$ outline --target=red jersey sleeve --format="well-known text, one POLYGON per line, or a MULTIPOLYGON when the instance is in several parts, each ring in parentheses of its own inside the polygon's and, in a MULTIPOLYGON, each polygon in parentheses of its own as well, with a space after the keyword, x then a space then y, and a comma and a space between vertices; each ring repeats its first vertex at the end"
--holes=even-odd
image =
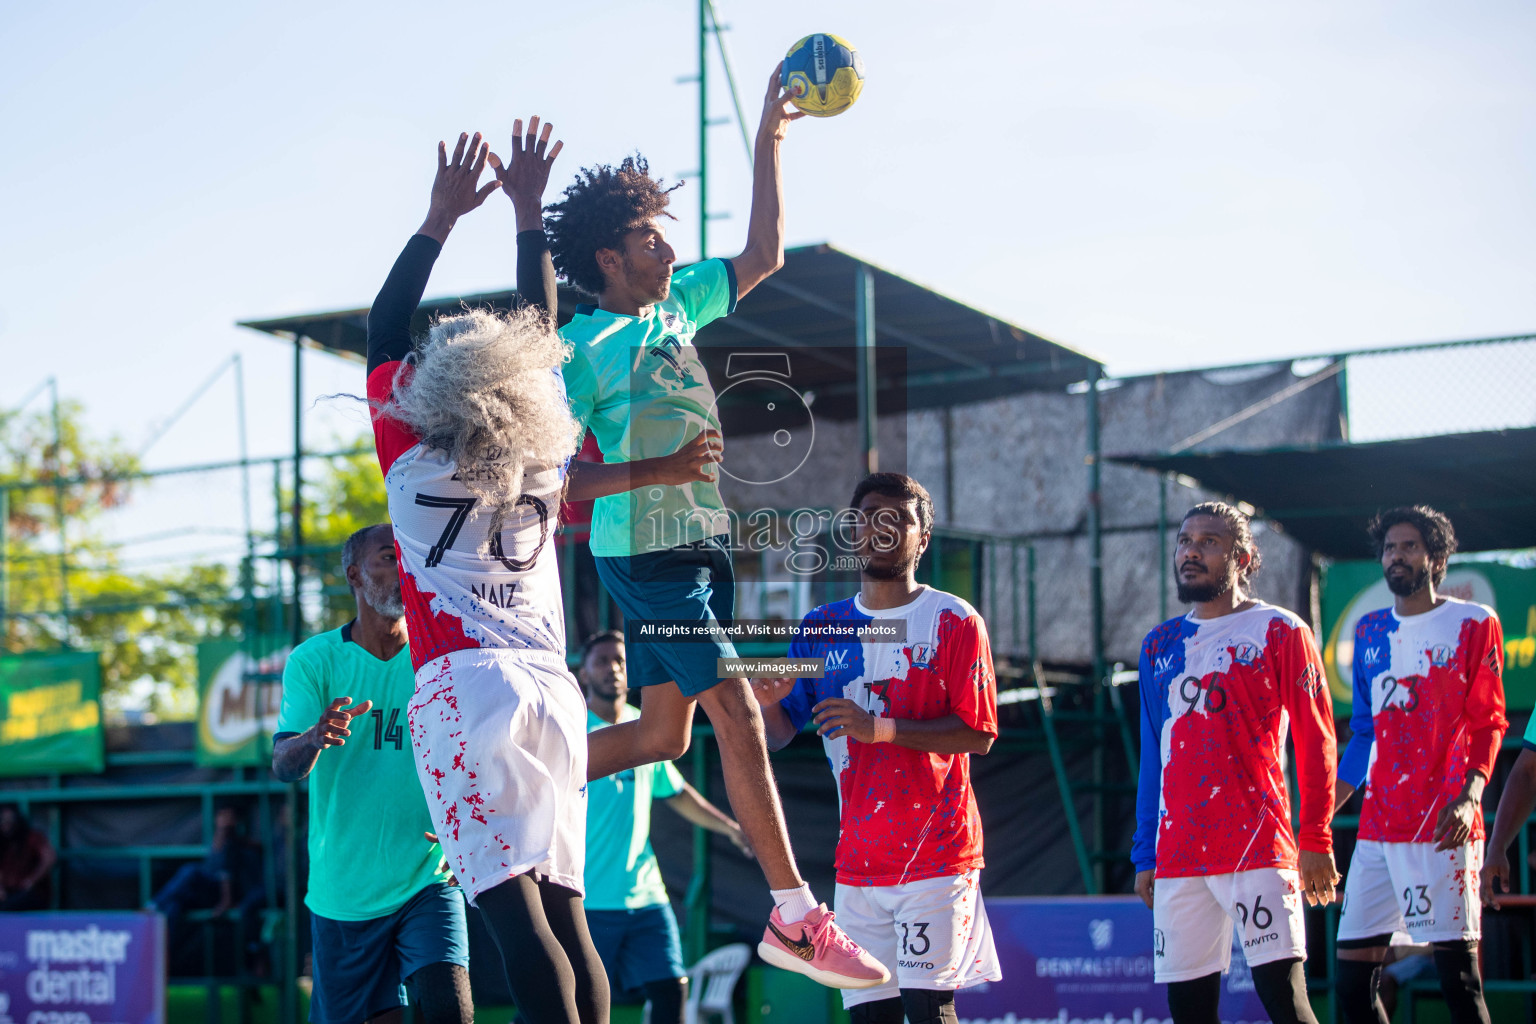
POLYGON ((1479 622, 1473 623, 1467 652, 1470 683, 1464 708, 1468 731, 1468 770, 1478 772, 1489 781, 1504 734, 1508 728, 1502 679, 1503 657, 1503 637, 1499 620, 1491 614, 1479 622))
POLYGON ((419 443, 419 438, 398 420, 382 412, 380 407, 392 399, 395 374, 401 365, 400 361, 391 361, 379 365, 367 378, 367 397, 372 406, 371 415, 377 452, 382 472, 387 475, 392 464, 399 456, 419 443))
POLYGON ((1270 629, 1285 629, 1288 635, 1279 643, 1280 657, 1277 669, 1281 700, 1289 715, 1295 752, 1299 810, 1298 845, 1302 850, 1320 853, 1332 853, 1331 821, 1334 809, 1337 750, 1331 695, 1327 686, 1324 665, 1311 630, 1302 624, 1283 624, 1277 621, 1270 629))
POLYGON ((979 615, 973 614, 962 621, 946 613, 945 617, 953 624, 946 635, 941 634, 940 646, 951 711, 970 727, 995 738, 998 734, 997 691, 994 667, 986 625, 979 615))

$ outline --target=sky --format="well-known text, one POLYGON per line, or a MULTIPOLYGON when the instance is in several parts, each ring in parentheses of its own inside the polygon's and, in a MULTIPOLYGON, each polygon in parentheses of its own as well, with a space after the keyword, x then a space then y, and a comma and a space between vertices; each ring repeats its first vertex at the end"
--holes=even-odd
MULTIPOLYGON (((1536 8, 1529 4, 1112 2, 829 0, 802 14, 792 5, 718 0, 746 114, 754 126, 770 68, 797 37, 832 30, 860 48, 868 76, 860 103, 841 117, 795 123, 783 153, 789 243, 826 241, 1098 359, 1124 374, 1401 343, 1536 332, 1536 246, 1531 245, 1536 175, 1536 8)), ((396 253, 424 216, 438 140, 482 129, 503 152, 513 117, 542 114, 567 143, 551 182, 640 149, 658 173, 690 179, 676 197, 673 236, 683 260, 697 257, 696 98, 697 42, 693 0, 423 5, 370 2, 0 4, 1 165, 0 408, 13 406, 49 376, 86 407, 90 427, 139 449, 201 382, 236 352, 243 359, 252 454, 291 451, 292 349, 235 321, 368 306, 396 253)), ((498 195, 454 230, 427 292, 435 297, 511 286, 513 211, 498 195)), ((226 374, 144 456, 151 468, 236 457, 233 380, 226 374)), ((315 449, 358 437, 365 421, 355 404, 316 397, 362 387, 359 366, 315 352, 304 357, 304 440, 315 449)), ((710 191, 712 256, 739 252, 747 216, 748 166, 736 128, 713 128, 710 191)), ((718 63, 711 61, 712 116, 731 111, 718 63)))

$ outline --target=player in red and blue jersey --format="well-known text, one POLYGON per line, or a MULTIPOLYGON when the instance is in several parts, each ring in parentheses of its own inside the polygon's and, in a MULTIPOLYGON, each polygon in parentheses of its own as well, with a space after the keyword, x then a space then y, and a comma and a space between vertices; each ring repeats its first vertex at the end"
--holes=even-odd
POLYGON ((1456 545, 1452 522, 1431 507, 1395 508, 1376 517, 1368 528, 1395 604, 1361 617, 1354 635, 1352 736, 1339 764, 1338 807, 1361 785, 1365 786, 1357 843, 1349 869, 1338 933, 1340 1006, 1349 1024, 1377 1024, 1387 1019, 1377 994, 1381 964, 1395 934, 1431 944, 1444 998, 1455 1022, 1488 1022, 1477 955, 1481 908, 1478 889, 1484 839, 1481 798, 1507 727, 1502 679, 1502 632, 1492 609, 1437 593, 1456 545))
POLYGON ((997 734, 996 683, 986 625, 974 609, 958 597, 915 583, 915 567, 931 536, 933 505, 926 489, 906 475, 882 472, 865 478, 854 491, 855 540, 864 563, 859 595, 811 611, 789 651, 790 658, 814 658, 824 666, 823 677, 756 682, 770 748, 779 749, 814 719, 839 788, 841 828, 836 853, 836 912, 847 935, 887 967, 894 977, 881 985, 843 994, 855 1024, 954 1022, 954 990, 1002 977, 978 883, 983 862, 982 829, 969 774, 970 754, 986 754, 997 734), (860 638, 860 630, 875 620, 904 623, 904 639, 860 638))
POLYGON ((1154 912, 1154 977, 1167 985, 1171 1016, 1179 1023, 1216 1021, 1221 975, 1229 966, 1234 921, 1260 998, 1275 1022, 1314 1022, 1301 965, 1306 955, 1302 902, 1329 903, 1337 881, 1330 830, 1336 750, 1331 705, 1319 653, 1310 627, 1292 613, 1252 598, 1245 592, 1261 561, 1246 515, 1224 503, 1207 501, 1186 512, 1177 540, 1174 563, 1180 601, 1195 605, 1191 613, 1154 628, 1143 643, 1139 671, 1142 723, 1141 765, 1133 855, 1137 892, 1154 912), (1288 731, 1295 740, 1300 807, 1299 832, 1293 835, 1283 752, 1288 731))

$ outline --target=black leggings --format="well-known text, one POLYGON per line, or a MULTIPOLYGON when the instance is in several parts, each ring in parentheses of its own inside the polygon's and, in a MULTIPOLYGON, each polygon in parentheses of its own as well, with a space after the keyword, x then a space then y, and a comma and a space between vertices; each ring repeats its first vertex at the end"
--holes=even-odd
POLYGON ((442 962, 428 965, 418 970, 407 979, 423 1024, 473 1024, 474 1014, 468 971, 458 964, 442 962))
POLYGON ((850 1012, 852 1024, 920 1024, 956 1024, 957 1018, 954 1002, 955 992, 951 990, 900 989, 900 996, 855 1005, 850 1012))
POLYGON ((654 1024, 683 1024, 686 989, 684 979, 679 978, 650 981, 644 984, 644 991, 651 1005, 650 1021, 654 1024))
POLYGON ((499 950, 520 1016, 530 1024, 606 1024, 609 1020, 609 992, 607 979, 588 932, 581 897, 571 890, 524 873, 480 894, 476 903, 499 950))
MULTIPOLYGON (((1309 1004, 1301 960, 1292 958, 1264 964, 1252 968, 1255 990, 1274 1024, 1318 1024, 1309 1004)), ((1221 988, 1219 972, 1167 986, 1170 1015, 1175 1024, 1219 1024, 1218 1004, 1221 988)))

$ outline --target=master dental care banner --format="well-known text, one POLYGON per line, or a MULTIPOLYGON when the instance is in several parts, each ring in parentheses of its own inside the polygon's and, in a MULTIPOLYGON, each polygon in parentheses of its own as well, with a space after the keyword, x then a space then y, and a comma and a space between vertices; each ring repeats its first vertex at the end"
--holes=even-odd
POLYGON ((0 913, 0 1024, 164 1024, 164 920, 159 914, 138 912, 0 913))
MULTIPOLYGON (((961 1024, 1170 1024, 1165 988, 1154 983, 1154 940, 1152 912, 1135 896, 1029 897, 987 899, 986 907, 1004 976, 1001 982, 983 984, 958 992, 955 1005, 961 1024)), ((1220 1016, 1228 1024, 1268 1021, 1233 931, 1232 971, 1223 977, 1220 1016)))

